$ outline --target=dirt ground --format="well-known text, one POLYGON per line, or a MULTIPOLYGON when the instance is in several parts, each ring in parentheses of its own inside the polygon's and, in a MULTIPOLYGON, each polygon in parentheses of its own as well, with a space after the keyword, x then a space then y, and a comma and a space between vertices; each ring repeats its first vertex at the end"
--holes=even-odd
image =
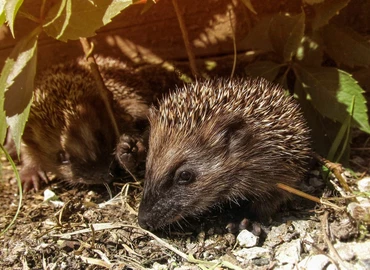
MULTIPOLYGON (((270 234, 283 226, 298 226, 299 222, 309 222, 310 226, 305 229, 305 233, 312 236, 315 248, 301 250, 300 258, 322 253, 332 256, 338 269, 347 269, 333 255, 329 242, 370 243, 369 226, 354 219, 350 219, 351 226, 344 232, 333 225, 341 224, 350 217, 345 212, 328 206, 319 205, 303 198, 297 197, 269 222, 262 224, 243 219, 242 206, 227 206, 213 211, 200 218, 181 223, 182 227, 168 227, 164 230, 152 234, 140 228, 137 223, 137 213, 142 187, 142 183, 133 179, 128 183, 116 183, 109 188, 114 197, 110 200, 110 194, 105 186, 71 188, 61 181, 54 179, 39 192, 30 192, 24 195, 20 212, 14 224, 6 233, 1 235, 0 268, 5 269, 288 269, 279 261, 278 252, 280 246, 298 238, 301 246, 305 244, 305 236, 301 233, 287 240, 287 232, 272 236, 270 234), (243 248, 236 238, 239 232, 238 226, 231 226, 240 223, 246 228, 260 237, 256 247, 270 247, 273 254, 266 258, 254 259, 237 255, 243 248), (324 237, 322 231, 323 224, 327 224, 329 229, 329 238, 324 237), (282 238, 277 244, 267 244, 273 238, 282 238), (53 197, 45 201, 48 192, 54 192, 53 197)), ((3 231, 10 223, 17 210, 19 197, 14 175, 8 162, 2 156, 2 180, 0 184, 1 215, 0 220, 0 230, 3 231)), ((370 137, 359 132, 354 140, 356 144, 351 153, 351 168, 355 173, 344 173, 350 186, 355 186, 356 178, 369 175, 370 159, 369 149, 370 137)), ((301 188, 316 196, 338 197, 334 204, 342 206, 347 202, 336 191, 332 191, 323 185, 315 185, 311 183, 312 177, 321 181, 317 166, 309 174, 301 188)), ((356 263, 356 257, 346 262, 347 267, 356 263)), ((336 183, 335 177, 330 177, 336 183)))

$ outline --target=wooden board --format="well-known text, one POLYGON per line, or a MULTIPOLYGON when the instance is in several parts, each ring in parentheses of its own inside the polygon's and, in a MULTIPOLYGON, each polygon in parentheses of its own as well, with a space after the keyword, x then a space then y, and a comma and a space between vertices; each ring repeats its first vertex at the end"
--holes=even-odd
MULTIPOLYGON (((144 4, 138 4, 132 5, 126 9, 119 15, 114 18, 112 22, 99 30, 97 34, 90 39, 96 44, 95 52, 103 55, 119 57, 134 63, 159 63, 166 60, 185 60, 187 56, 177 18, 170 0, 161 0, 142 15, 144 4)), ((195 0, 179 0, 179 4, 184 17, 190 40, 196 57, 206 57, 233 53, 233 33, 230 26, 235 28, 235 36, 239 51, 244 49, 241 41, 248 31, 248 23, 246 9, 241 1, 207 0, 203 1, 195 0)), ((61 42, 49 37, 44 33, 40 36, 38 50, 38 69, 42 69, 46 66, 82 55, 82 51, 79 41, 61 42)), ((16 33, 16 40, 13 39, 7 27, 0 28, 0 69, 17 41, 36 26, 37 24, 25 18, 18 18, 15 25, 16 33)), ((37 16, 40 8, 38 2, 31 0, 26 0, 22 9, 37 16)))

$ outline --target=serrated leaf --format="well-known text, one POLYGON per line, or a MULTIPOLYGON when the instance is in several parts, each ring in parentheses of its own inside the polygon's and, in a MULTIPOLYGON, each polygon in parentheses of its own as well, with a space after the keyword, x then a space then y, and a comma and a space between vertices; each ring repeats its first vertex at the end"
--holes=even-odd
POLYGON ((370 44, 360 35, 348 28, 338 27, 332 24, 329 24, 323 28, 323 37, 325 44, 325 50, 331 58, 339 64, 344 64, 350 67, 359 66, 368 67, 370 64, 370 44))
POLYGON ((328 24, 329 20, 333 17, 351 1, 349 0, 325 0, 324 2, 317 4, 313 5, 315 17, 313 18, 311 23, 313 30, 315 30, 327 24, 328 24))
POLYGON ((353 117, 353 113, 355 106, 355 99, 353 96, 352 101, 352 103, 350 109, 350 113, 347 117, 345 121, 343 123, 330 149, 328 154, 327 159, 334 162, 339 162, 343 155, 349 147, 351 130, 351 122, 353 117), (340 148, 341 144, 343 146, 340 148))
POLYGON ((0 26, 4 23, 6 19, 5 12, 5 0, 0 0, 0 26))
POLYGON ((6 0, 5 3, 5 9, 6 21, 7 21, 11 32, 14 38, 14 23, 16 16, 17 13, 23 2, 23 0, 6 0))
POLYGON ((274 15, 271 21, 269 32, 269 36, 270 40, 275 52, 281 56, 284 62, 289 62, 296 53, 304 34, 305 22, 305 15, 302 11, 302 13, 294 16, 287 16, 280 14, 274 15))
POLYGON ((246 49, 261 50, 265 52, 269 52, 274 50, 271 44, 270 39, 268 35, 272 18, 271 16, 268 16, 261 19, 248 33, 248 34, 245 39, 241 41, 241 42, 246 49))
POLYGON ((367 110, 366 100, 363 95, 363 90, 352 77, 352 76, 344 71, 334 68, 327 67, 317 68, 305 68, 294 64, 294 70, 297 80, 305 91, 310 96, 312 104, 322 115, 336 121, 343 123, 351 112, 351 107, 353 96, 355 99, 355 107, 353 111, 353 124, 369 134, 370 132, 370 128, 367 110))
POLYGON ((300 81, 296 79, 294 91, 304 115, 311 130, 312 146, 315 151, 322 156, 327 156, 328 152, 340 129, 341 125, 339 122, 334 122, 328 118, 322 116, 312 105, 310 97, 306 94, 300 81))
POLYGON ((279 72, 279 71, 283 65, 270 61, 258 61, 248 65, 245 69, 246 73, 251 76, 259 77, 263 77, 270 81, 274 81, 279 72))
POLYGON ((124 9, 131 4, 132 0, 115 0, 111 1, 99 0, 92 0, 88 1, 84 0, 59 0, 59 2, 51 8, 47 15, 45 20, 46 22, 43 26, 46 33, 52 37, 63 41, 79 39, 81 37, 89 37, 95 35, 96 30, 110 22, 112 18, 119 14, 124 9))
POLYGON ((324 55, 321 37, 319 35, 315 34, 316 32, 311 36, 304 36, 296 54, 295 61, 300 63, 302 65, 310 67, 320 67, 322 63, 323 59, 323 53, 324 55))
POLYGON ((17 43, 17 44, 6 61, 0 76, 0 89, 5 92, 4 109, 6 113, 7 121, 12 130, 12 135, 19 154, 19 150, 21 137, 29 112, 34 84, 34 79, 36 71, 37 45, 38 36, 41 31, 41 27, 36 29, 17 43))
POLYGON ((252 12, 255 14, 257 14, 257 13, 254 8, 251 2, 251 0, 241 0, 246 7, 252 12))

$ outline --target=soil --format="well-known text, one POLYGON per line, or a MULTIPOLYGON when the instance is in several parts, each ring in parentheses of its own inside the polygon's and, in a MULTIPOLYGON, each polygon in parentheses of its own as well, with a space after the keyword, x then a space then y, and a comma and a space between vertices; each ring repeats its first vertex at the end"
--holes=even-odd
MULTIPOLYGON (((1 250, 0 269, 213 269, 211 262, 220 269, 282 269, 277 250, 284 244, 299 239, 301 245, 308 244, 304 235, 309 233, 313 237, 314 248, 300 250, 300 258, 320 252, 330 255, 330 247, 322 235, 322 224, 330 225, 330 242, 370 243, 370 238, 367 225, 351 218, 351 226, 343 231, 341 224, 348 219, 348 215, 332 207, 320 205, 297 196, 272 219, 262 224, 244 218, 243 205, 228 205, 214 210, 197 219, 183 221, 179 226, 172 226, 152 234, 140 228, 137 223, 137 212, 143 183, 134 179, 128 183, 116 183, 110 187, 110 191, 103 186, 71 188, 57 178, 44 185, 41 191, 24 194, 19 215, 10 229, 0 236, 1 250), (269 248, 275 253, 266 258, 242 259, 236 254, 243 249, 236 237, 241 229, 247 229, 259 237, 257 247, 269 248), (309 224, 304 233, 292 232, 291 228, 272 236, 281 228, 299 227, 300 221, 309 224), (45 202, 45 198, 51 191, 55 196, 45 202), (110 193, 116 196, 110 199, 110 193), (326 220, 322 223, 324 215, 326 220)), ((2 180, 0 184, 1 215, 0 221, 1 232, 9 225, 17 210, 19 198, 18 191, 13 172, 8 162, 2 157, 2 180)), ((356 172, 352 174, 345 172, 349 184, 355 183, 355 177, 370 173, 364 169, 370 166, 370 153, 363 150, 369 147, 369 136, 359 133, 355 140, 359 146, 352 150, 351 163, 356 172)), ((318 197, 340 197, 339 193, 319 184, 313 184, 312 181, 323 181, 316 165, 300 188, 318 197)), ((339 205, 345 202, 343 198, 334 202, 339 205)), ((333 183, 338 183, 332 176, 333 183)), ((349 260, 349 265, 356 262, 349 260)))

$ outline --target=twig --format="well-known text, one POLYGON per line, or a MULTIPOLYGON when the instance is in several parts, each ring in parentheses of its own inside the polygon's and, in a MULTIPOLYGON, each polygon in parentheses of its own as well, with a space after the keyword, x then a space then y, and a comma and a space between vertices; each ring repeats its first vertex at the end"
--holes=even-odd
POLYGON ((303 240, 303 242, 307 244, 312 246, 313 247, 321 254, 327 257, 331 262, 333 264, 338 268, 338 264, 337 263, 330 255, 325 252, 314 243, 310 242, 306 240, 303 240))
POLYGON ((177 1, 179 0, 172 0, 172 2, 179 24, 182 34, 183 39, 185 46, 185 47, 189 60, 191 71, 194 77, 197 77, 199 74, 197 69, 195 60, 195 56, 190 44, 189 37, 185 23, 184 19, 182 15, 179 7, 177 1))
POLYGON ((346 181, 342 176, 341 174, 342 170, 342 168, 341 164, 330 162, 332 161, 327 160, 314 152, 310 154, 323 165, 329 169, 335 176, 338 180, 343 188, 344 188, 346 192, 352 192, 351 188, 348 185, 346 181))
POLYGON ((301 191, 286 185, 281 183, 278 183, 276 184, 279 188, 294 194, 304 198, 308 199, 317 203, 321 203, 321 200, 317 197, 313 196, 301 191))
POLYGON ((233 45, 234 57, 232 71, 230 77, 230 79, 232 79, 234 75, 236 67, 237 55, 236 37, 234 27, 232 22, 231 9, 231 7, 228 11, 228 13, 230 25, 232 35, 233 45))
POLYGON ((120 136, 118 126, 115 118, 113 112, 111 104, 112 97, 112 93, 107 89, 104 83, 100 73, 94 57, 92 53, 93 48, 86 38, 80 38, 80 42, 83 48, 87 62, 89 65, 92 74, 95 80, 101 96, 104 103, 110 119, 113 127, 116 138, 117 141, 120 136))
POLYGON ((344 263, 337 251, 332 244, 328 236, 327 231, 329 230, 328 221, 328 216, 329 212, 326 211, 321 218, 322 232, 324 239, 324 240, 328 247, 329 251, 337 261, 338 262, 333 262, 337 268, 338 269, 346 269, 344 265, 344 263))

